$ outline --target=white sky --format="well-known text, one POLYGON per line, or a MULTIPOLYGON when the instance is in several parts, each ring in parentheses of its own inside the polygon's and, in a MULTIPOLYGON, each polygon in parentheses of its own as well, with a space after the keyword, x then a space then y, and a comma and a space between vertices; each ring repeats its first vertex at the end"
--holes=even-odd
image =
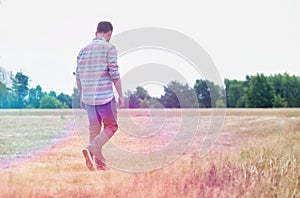
MULTIPOLYGON (((197 0, 190 1, 160 0, 143 1, 139 0, 115 1, 87 0, 83 1, 71 0, 1 0, 0 9, 0 65, 10 71, 16 72, 21 71, 31 78, 30 86, 41 85, 44 91, 55 90, 58 94, 62 92, 71 94, 75 83, 72 73, 76 65, 76 58, 78 51, 92 40, 98 22, 102 20, 108 20, 112 22, 114 27, 114 34, 135 28, 151 26, 169 28, 180 32, 190 37, 196 41, 207 51, 219 70, 222 78, 239 79, 244 79, 246 75, 260 73, 271 74, 287 72, 291 74, 300 75, 300 0, 211 0, 207 1, 197 0)), ((131 62, 129 57, 124 61, 120 61, 120 70, 124 73, 131 62)), ((134 61, 132 58, 132 63, 146 64, 153 60, 134 61)), ((161 62, 166 64, 168 57, 161 62)), ((189 78, 194 81, 192 74, 189 78)))

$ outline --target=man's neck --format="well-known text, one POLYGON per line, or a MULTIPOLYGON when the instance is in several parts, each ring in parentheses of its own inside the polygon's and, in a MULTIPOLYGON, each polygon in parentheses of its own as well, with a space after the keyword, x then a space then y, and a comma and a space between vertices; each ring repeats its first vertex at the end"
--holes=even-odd
POLYGON ((103 33, 97 33, 96 37, 99 38, 103 37, 101 38, 104 38, 108 43, 109 39, 107 37, 107 35, 103 33))

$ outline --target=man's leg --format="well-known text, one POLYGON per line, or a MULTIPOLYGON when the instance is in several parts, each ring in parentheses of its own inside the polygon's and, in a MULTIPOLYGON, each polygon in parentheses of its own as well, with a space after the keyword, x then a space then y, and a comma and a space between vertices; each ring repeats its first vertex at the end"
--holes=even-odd
POLYGON ((103 166, 105 160, 102 154, 102 147, 114 134, 117 130, 118 129, 117 120, 117 112, 116 103, 114 99, 112 101, 106 104, 102 105, 96 106, 96 109, 103 121, 104 126, 104 130, 98 134, 92 142, 87 147, 90 152, 94 155, 95 155, 95 161, 102 164, 103 166))
MULTIPOLYGON (((86 109, 88 117, 89 123, 89 138, 90 144, 100 132, 101 131, 102 121, 101 117, 97 111, 96 108, 96 106, 90 105, 86 105, 86 109)), ((86 165, 90 170, 94 170, 93 164, 92 162, 93 158, 93 154, 87 149, 85 149, 82 151, 86 161, 86 165)))
POLYGON ((97 110, 97 106, 91 105, 86 105, 86 109, 89 122, 89 143, 91 143, 100 132, 102 127, 102 119, 100 115, 97 110))

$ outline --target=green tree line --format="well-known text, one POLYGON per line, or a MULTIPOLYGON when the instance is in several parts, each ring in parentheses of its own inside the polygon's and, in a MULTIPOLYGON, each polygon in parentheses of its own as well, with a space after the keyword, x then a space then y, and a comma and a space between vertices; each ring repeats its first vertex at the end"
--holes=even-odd
MULTIPOLYGON (((72 98, 79 98, 77 90, 75 90, 71 97, 67 94, 61 93, 58 96, 55 91, 51 91, 48 93, 43 91, 41 86, 39 85, 33 88, 29 88, 28 81, 29 83, 29 77, 25 75, 21 72, 19 72, 13 77, 11 77, 11 86, 8 87, 4 82, 0 81, 0 109, 7 109, 11 108, 15 109, 32 108, 51 109, 60 108, 58 109, 67 108, 72 108, 72 98)), ((79 104, 76 105, 79 106, 79 104)))
MULTIPOLYGON (((126 107, 131 108, 222 108, 226 107, 233 108, 273 108, 296 107, 300 107, 300 77, 286 73, 267 76, 263 74, 258 74, 251 76, 246 76, 245 80, 236 80, 224 79, 225 89, 208 80, 197 79, 193 87, 176 81, 172 81, 164 87, 164 93, 159 97, 152 97, 147 90, 140 86, 134 90, 125 92, 126 107)), ((80 108, 79 103, 79 95, 77 89, 74 89, 72 95, 61 93, 58 96, 54 90, 48 93, 43 91, 40 84, 33 88, 28 88, 29 77, 19 72, 11 78, 11 86, 7 85, 7 81, 1 80, 1 70, 0 73, 0 108, 42 108, 80 108)))
POLYGON ((277 74, 269 76, 265 76, 264 74, 257 74, 253 76, 246 76, 246 80, 233 80, 225 79, 224 84, 225 82, 226 92, 227 107, 232 108, 269 108, 300 107, 300 76, 290 75, 285 73, 283 74, 277 74))
POLYGON ((196 80, 193 88, 175 81, 170 82, 167 86, 164 87, 164 94, 159 98, 152 98, 143 87, 138 87, 132 92, 126 92, 128 108, 162 107, 169 108, 221 108, 225 107, 232 108, 283 108, 287 107, 289 108, 300 107, 300 77, 295 75, 290 75, 287 73, 267 76, 263 74, 258 74, 251 76, 246 76, 245 80, 227 79, 224 80, 225 89, 211 81, 200 79, 196 80))

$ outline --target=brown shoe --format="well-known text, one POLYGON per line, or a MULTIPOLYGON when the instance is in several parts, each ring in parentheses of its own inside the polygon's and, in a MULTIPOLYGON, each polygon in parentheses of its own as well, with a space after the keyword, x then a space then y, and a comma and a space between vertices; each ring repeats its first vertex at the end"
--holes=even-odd
POLYGON ((98 157, 94 157, 94 159, 96 166, 97 170, 106 170, 107 169, 105 163, 97 158, 98 157))
POLYGON ((85 159, 87 168, 92 171, 96 170, 95 169, 93 165, 93 162, 91 154, 89 150, 85 148, 82 150, 83 155, 85 159))

